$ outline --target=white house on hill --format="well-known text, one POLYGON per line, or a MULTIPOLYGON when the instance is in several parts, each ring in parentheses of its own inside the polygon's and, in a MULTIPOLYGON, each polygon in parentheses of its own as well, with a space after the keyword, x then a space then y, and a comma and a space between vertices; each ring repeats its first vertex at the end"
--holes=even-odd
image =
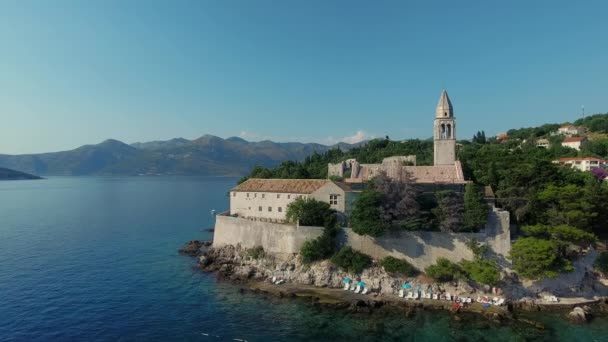
POLYGON ((586 141, 587 141, 587 137, 570 137, 564 139, 561 145, 565 147, 569 147, 578 150, 580 150, 581 145, 586 141))

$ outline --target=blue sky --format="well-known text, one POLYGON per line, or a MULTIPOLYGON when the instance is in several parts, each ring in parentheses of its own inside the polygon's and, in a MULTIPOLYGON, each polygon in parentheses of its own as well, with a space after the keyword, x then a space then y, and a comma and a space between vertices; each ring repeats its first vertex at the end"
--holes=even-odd
POLYGON ((469 138, 479 129, 493 135, 511 128, 577 119, 584 103, 586 113, 608 112, 608 34, 606 1, 302 1, 229 0, 215 1, 23 1, 3 0, 0 5, 0 153, 16 154, 64 150, 114 137, 127 143, 180 137, 192 139, 208 133, 223 137, 240 136, 250 140, 302 141, 327 143, 388 135, 393 139, 430 138, 435 106, 442 89, 447 88, 455 108, 459 138, 469 138))

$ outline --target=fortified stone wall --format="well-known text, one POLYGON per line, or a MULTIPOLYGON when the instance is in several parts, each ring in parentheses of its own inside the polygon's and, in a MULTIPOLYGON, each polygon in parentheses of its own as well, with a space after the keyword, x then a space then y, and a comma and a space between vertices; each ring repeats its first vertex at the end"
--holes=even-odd
MULTIPOLYGON (((483 231, 476 233, 412 232, 404 232, 388 233, 384 236, 377 238, 359 235, 348 228, 344 228, 338 240, 341 246, 350 246, 377 259, 390 256, 406 260, 416 267, 422 270, 434 263, 441 257, 457 262, 463 259, 472 260, 473 254, 466 244, 470 239, 474 238, 481 242, 485 242, 491 247, 492 253, 502 267, 509 268, 510 264, 506 257, 509 253, 511 248, 508 212, 496 209, 489 213, 488 224, 483 231)), ((250 248, 261 245, 265 251, 278 254, 285 253, 298 253, 302 245, 306 240, 316 238, 322 234, 323 227, 297 227, 288 225, 256 221, 240 218, 218 215, 216 221, 213 245, 217 247, 229 244, 236 245, 240 243, 243 247, 250 248)))
POLYGON ((323 227, 298 227, 290 225, 266 222, 221 215, 217 215, 214 233, 213 247, 220 247, 226 245, 235 245, 239 244, 246 248, 252 248, 258 246, 262 246, 265 251, 278 254, 285 253, 293 254, 298 253, 303 243, 307 240, 316 238, 322 234, 323 227))

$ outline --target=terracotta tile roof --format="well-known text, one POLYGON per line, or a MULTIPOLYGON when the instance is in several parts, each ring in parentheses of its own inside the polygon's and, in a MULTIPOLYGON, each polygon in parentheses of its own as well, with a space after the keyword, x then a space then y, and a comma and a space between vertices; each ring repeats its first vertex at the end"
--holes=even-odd
POLYGON ((332 182, 342 188, 349 187, 346 185, 342 185, 338 182, 333 182, 326 179, 265 179, 251 178, 235 187, 231 190, 242 192, 246 191, 255 192, 291 193, 308 194, 312 193, 328 183, 332 182))
POLYGON ((587 137, 568 137, 570 138, 565 138, 563 141, 563 143, 577 142, 581 142, 587 139, 585 138, 587 137))

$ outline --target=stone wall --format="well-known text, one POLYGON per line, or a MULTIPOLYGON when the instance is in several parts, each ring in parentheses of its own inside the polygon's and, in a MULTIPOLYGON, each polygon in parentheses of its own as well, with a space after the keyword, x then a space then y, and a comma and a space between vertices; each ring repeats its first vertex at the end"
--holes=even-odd
POLYGON ((220 247, 226 245, 234 245, 241 244, 242 247, 249 248, 257 246, 262 246, 265 251, 278 254, 285 253, 291 254, 298 253, 303 243, 307 240, 316 238, 322 234, 323 227, 298 227, 290 225, 259 221, 222 215, 217 215, 214 234, 213 247, 220 247))
MULTIPOLYGON (((463 259, 471 260, 474 256, 466 244, 472 237, 491 246, 491 252, 502 267, 509 268, 510 264, 507 258, 511 248, 509 222, 509 213, 495 208, 489 215, 488 224, 483 231, 476 233, 411 232, 398 232, 390 233, 378 238, 358 235, 348 228, 344 228, 338 240, 341 246, 350 246, 377 259, 390 256, 406 260, 419 269, 423 270, 441 257, 457 262, 463 259)), ((240 243, 244 248, 250 248, 261 245, 265 251, 273 253, 298 253, 304 241, 318 237, 322 234, 323 227, 297 227, 289 225, 255 221, 227 216, 217 215, 213 246, 221 246, 229 244, 236 245, 240 243)))

